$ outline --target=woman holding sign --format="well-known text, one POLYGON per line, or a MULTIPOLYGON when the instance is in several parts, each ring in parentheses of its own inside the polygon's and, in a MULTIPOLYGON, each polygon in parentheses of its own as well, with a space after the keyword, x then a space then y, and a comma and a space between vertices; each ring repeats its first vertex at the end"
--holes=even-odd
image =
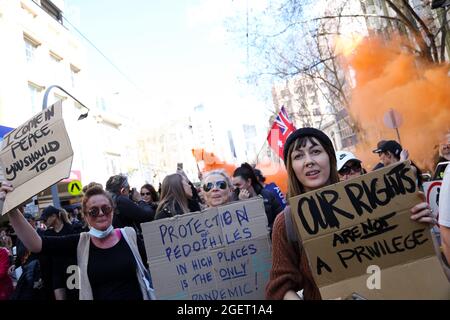
POLYGON ((203 175, 202 184, 202 191, 207 207, 215 207, 223 205, 230 201, 232 192, 230 179, 224 170, 213 170, 203 175))
MULTIPOLYGON (((143 247, 138 247, 136 240, 136 234, 133 228, 114 229, 112 225, 114 206, 113 200, 109 194, 99 187, 94 187, 87 190, 82 201, 82 211, 90 228, 89 232, 56 237, 50 236, 44 236, 40 237, 18 209, 13 210, 9 212, 10 222, 16 232, 18 237, 31 252, 47 254, 53 256, 64 254, 69 254, 77 258, 77 266, 68 267, 69 278, 67 284, 79 289, 79 300, 149 300, 152 290, 148 285, 148 271, 145 270, 141 259, 143 247)), ((0 200, 4 199, 7 192, 13 191, 13 187, 3 181, 0 190, 0 200)))
MULTIPOLYGON (((288 174, 288 199, 302 194, 311 191, 339 182, 336 164, 336 155, 331 140, 322 131, 312 128, 301 128, 292 133, 288 138, 284 147, 284 160, 288 174)), ((296 238, 295 226, 291 216, 285 210, 283 214, 279 214, 274 222, 272 238, 272 266, 269 283, 266 288, 266 298, 271 299, 300 299, 296 292, 303 290, 304 299, 322 299, 319 290, 314 281, 305 252, 296 238)), ((426 223, 435 223, 430 207, 425 201, 418 204, 411 209, 412 219, 426 223)))

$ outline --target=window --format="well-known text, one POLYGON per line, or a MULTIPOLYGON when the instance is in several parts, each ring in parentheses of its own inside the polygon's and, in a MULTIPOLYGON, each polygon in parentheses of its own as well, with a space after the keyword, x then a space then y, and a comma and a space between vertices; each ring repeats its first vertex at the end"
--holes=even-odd
POLYGON ((30 82, 28 84, 28 88, 30 97, 31 107, 31 113, 34 114, 38 113, 41 109, 40 98, 40 94, 43 88, 30 82))
POLYGON ((98 109, 102 110, 100 111, 105 111, 107 110, 106 105, 105 99, 102 97, 97 97, 97 101, 96 105, 98 109))
POLYGON ((48 0, 41 0, 41 6, 43 10, 49 14, 49 15, 62 24, 63 23, 62 18, 62 11, 50 1, 48 0))
POLYGON ((61 65, 62 57, 50 51, 49 54, 51 65, 52 70, 53 72, 53 76, 58 79, 61 74, 61 65))
POLYGON ((78 74, 79 76, 80 69, 72 65, 70 65, 71 80, 72 88, 75 88, 77 84, 78 74))
POLYGON ((32 63, 33 62, 35 58, 35 54, 38 46, 39 46, 39 43, 28 36, 24 34, 25 51, 26 55, 26 59, 28 63, 32 63))
POLYGON ((109 175, 113 175, 118 173, 119 171, 120 162, 121 158, 119 154, 115 154, 107 152, 105 154, 105 158, 106 170, 108 174, 109 175))

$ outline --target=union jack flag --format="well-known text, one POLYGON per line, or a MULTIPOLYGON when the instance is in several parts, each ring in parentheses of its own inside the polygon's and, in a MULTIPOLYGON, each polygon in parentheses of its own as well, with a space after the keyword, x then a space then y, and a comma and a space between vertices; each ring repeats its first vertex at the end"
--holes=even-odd
POLYGON ((274 121, 270 131, 269 132, 267 138, 268 143, 271 147, 282 160, 283 158, 283 148, 288 136, 296 129, 289 117, 283 105, 280 111, 274 121))

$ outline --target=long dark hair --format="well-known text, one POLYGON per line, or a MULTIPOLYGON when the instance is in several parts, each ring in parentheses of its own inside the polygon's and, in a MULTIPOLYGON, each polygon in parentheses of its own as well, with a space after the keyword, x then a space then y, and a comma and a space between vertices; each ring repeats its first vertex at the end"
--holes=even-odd
POLYGON ((184 187, 182 182, 183 178, 180 174, 172 174, 165 177, 162 183, 161 190, 161 196, 159 204, 155 214, 158 214, 164 207, 168 207, 168 208, 172 213, 176 213, 176 204, 181 208, 184 213, 190 212, 188 205, 188 199, 185 193, 184 187))
POLYGON ((155 189, 152 185, 147 183, 148 184, 144 184, 141 188, 141 191, 144 188, 150 191, 151 197, 152 202, 157 202, 159 201, 159 197, 158 194, 155 189))
POLYGON ((293 143, 290 146, 288 150, 286 162, 286 166, 288 175, 288 198, 297 196, 301 194, 306 193, 304 187, 300 181, 297 178, 292 166, 292 161, 291 156, 292 152, 306 146, 308 141, 313 145, 317 145, 319 142, 329 156, 330 168, 330 175, 329 180, 331 185, 332 184, 339 182, 339 178, 337 170, 337 164, 335 151, 333 147, 326 144, 321 143, 321 141, 315 137, 309 136, 304 136, 299 138, 293 143))
POLYGON ((250 164, 246 163, 244 163, 234 171, 233 176, 233 177, 237 177, 239 176, 243 178, 246 182, 249 178, 251 180, 251 184, 256 193, 256 194, 260 194, 263 188, 263 187, 258 180, 255 173, 253 168, 250 164))

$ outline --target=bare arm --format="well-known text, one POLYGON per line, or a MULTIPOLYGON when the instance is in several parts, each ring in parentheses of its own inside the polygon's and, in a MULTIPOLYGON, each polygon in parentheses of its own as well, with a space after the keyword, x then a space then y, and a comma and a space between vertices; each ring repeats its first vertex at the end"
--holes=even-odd
MULTIPOLYGON (((35 230, 27 221, 21 212, 17 209, 14 209, 8 213, 10 222, 16 233, 18 237, 23 243, 28 250, 35 253, 39 253, 42 248, 42 240, 35 230)), ((3 200, 5 197, 7 192, 13 191, 13 187, 4 182, 2 182, 0 189, 0 200, 3 200)))
POLYGON ((300 298, 296 292, 292 290, 290 290, 286 292, 283 298, 283 300, 300 300, 300 298))
POLYGON ((35 253, 39 253, 42 249, 42 240, 34 228, 30 225, 22 214, 18 209, 10 211, 9 216, 10 222, 16 233, 18 237, 23 243, 28 250, 35 253))
POLYGON ((448 264, 450 265, 450 228, 442 225, 440 227, 442 244, 443 252, 446 258, 448 264))

